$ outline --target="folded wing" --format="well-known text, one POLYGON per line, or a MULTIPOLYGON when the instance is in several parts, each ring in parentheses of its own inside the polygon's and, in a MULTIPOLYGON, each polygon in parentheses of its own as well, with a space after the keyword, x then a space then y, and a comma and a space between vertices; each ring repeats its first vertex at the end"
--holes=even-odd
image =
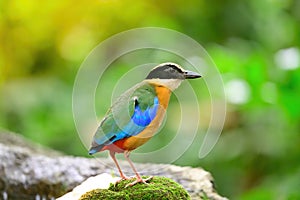
POLYGON ((155 118, 159 104, 154 87, 151 85, 144 82, 135 86, 120 96, 109 110, 101 122, 94 136, 91 149, 90 149, 89 153, 92 154, 102 150, 104 146, 109 145, 119 140, 130 137, 136 135, 145 129, 152 121, 155 118))

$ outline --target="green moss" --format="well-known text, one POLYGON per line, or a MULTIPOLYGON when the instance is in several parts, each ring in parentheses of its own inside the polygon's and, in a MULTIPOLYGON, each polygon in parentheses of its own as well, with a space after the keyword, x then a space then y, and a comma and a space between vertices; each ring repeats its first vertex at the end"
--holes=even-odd
POLYGON ((128 196, 121 193, 114 192, 106 189, 96 189, 91 191, 90 191, 81 196, 80 200, 95 200, 106 199, 110 200, 114 199, 119 200, 129 200, 129 198, 128 196))
MULTIPOLYGON (((116 185, 111 184, 108 189, 99 189, 93 190, 81 196, 80 200, 98 200, 102 199, 113 200, 143 200, 149 200, 153 199, 160 200, 167 200, 190 199, 189 195, 185 189, 180 185, 172 180, 168 178, 162 177, 153 177, 149 182, 149 184, 145 184, 139 183, 133 186, 125 188, 127 184, 132 182, 134 179, 122 181, 116 185)), ((148 178, 144 176, 143 178, 148 178)))

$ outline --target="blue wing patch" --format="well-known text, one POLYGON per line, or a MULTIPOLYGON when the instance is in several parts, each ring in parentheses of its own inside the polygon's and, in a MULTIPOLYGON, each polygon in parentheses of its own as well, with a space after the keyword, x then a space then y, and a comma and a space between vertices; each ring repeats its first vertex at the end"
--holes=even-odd
POLYGON ((152 107, 147 107, 145 111, 142 111, 138 104, 135 105, 135 108, 134 113, 131 119, 136 125, 144 127, 150 124, 153 119, 155 118, 157 110, 159 103, 158 104, 158 99, 156 96, 154 99, 154 103, 152 107))

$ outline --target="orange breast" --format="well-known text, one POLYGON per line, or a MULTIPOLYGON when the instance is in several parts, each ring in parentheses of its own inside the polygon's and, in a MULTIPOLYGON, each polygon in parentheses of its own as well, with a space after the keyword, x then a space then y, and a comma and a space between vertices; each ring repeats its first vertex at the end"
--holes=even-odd
POLYGON ((167 109, 171 93, 171 90, 165 87, 158 85, 156 85, 155 88, 160 105, 165 109, 167 109))

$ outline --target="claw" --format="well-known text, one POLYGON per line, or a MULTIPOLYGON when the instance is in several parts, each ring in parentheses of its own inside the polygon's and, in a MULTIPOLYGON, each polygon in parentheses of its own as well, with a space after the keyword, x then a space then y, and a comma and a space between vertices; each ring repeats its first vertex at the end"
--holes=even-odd
POLYGON ((132 177, 122 176, 121 178, 114 183, 114 187, 115 186, 119 183, 124 180, 128 180, 132 179, 132 177))
POLYGON ((132 186, 133 186, 138 183, 142 183, 148 185, 148 183, 147 182, 151 180, 153 177, 154 176, 151 176, 145 179, 143 179, 139 177, 137 177, 137 179, 133 182, 126 185, 125 188, 132 186))

